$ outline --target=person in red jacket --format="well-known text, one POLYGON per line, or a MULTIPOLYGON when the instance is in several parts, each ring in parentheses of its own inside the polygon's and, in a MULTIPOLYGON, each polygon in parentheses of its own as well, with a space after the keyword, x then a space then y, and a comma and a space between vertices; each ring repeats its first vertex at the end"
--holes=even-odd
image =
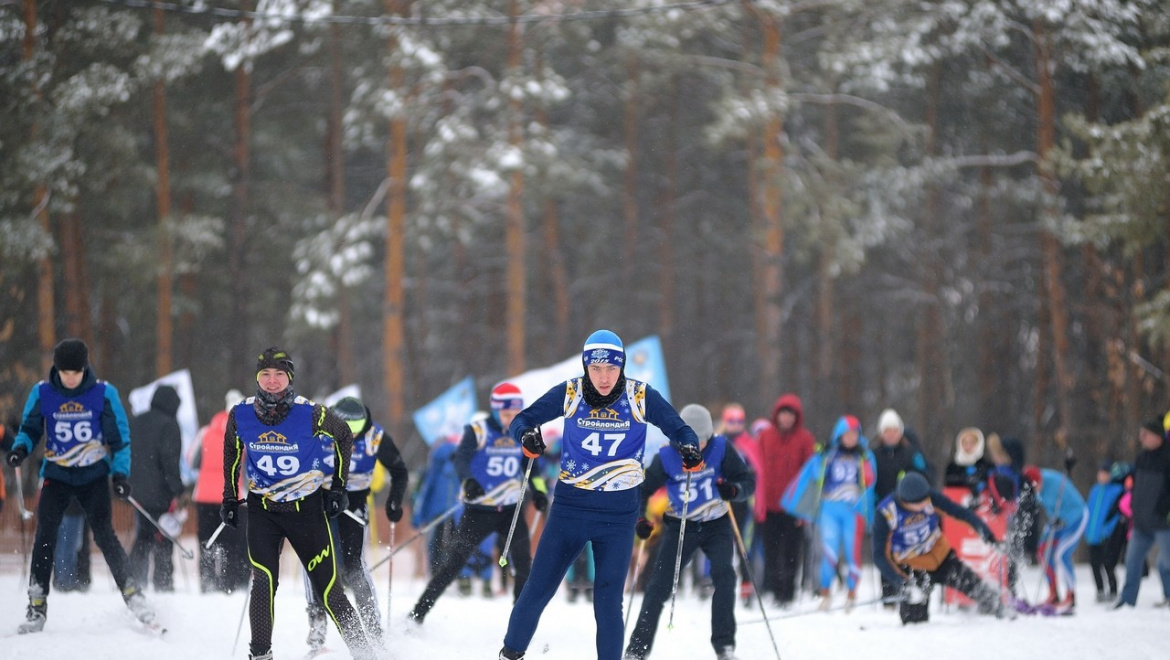
POLYGON ((804 532, 798 519, 782 509, 780 500, 791 481, 797 476, 803 465, 814 453, 816 439, 803 425, 803 411, 801 399, 793 393, 786 393, 777 399, 772 412, 772 426, 762 430, 758 438, 762 467, 761 492, 766 508, 763 530, 765 569, 763 590, 771 592, 777 604, 783 607, 789 606, 795 597, 796 579, 804 542, 804 532))
POLYGON ((245 532, 246 524, 246 509, 240 511, 240 517, 245 525, 237 529, 225 526, 210 549, 205 546, 220 524, 219 512, 223 496, 223 445, 229 410, 245 398, 240 391, 231 388, 225 396, 225 409, 216 413, 207 426, 200 429, 187 463, 199 471, 192 499, 196 506, 200 557, 199 564, 200 592, 221 591, 231 594, 235 589, 247 587, 250 576, 250 566, 248 561, 245 532))

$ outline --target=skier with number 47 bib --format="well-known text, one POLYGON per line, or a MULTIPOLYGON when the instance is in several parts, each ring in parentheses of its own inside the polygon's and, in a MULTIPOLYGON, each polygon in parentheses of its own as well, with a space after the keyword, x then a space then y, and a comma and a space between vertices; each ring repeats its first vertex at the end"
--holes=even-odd
POLYGON ((635 524, 640 508, 639 486, 644 479, 643 458, 648 423, 656 426, 670 439, 686 470, 698 472, 704 464, 695 433, 664 398, 648 384, 625 378, 626 354, 620 338, 609 330, 597 330, 586 340, 581 360, 586 374, 555 386, 517 416, 510 426, 511 437, 519 438, 529 462, 542 454, 546 447, 539 430, 542 423, 564 416, 560 477, 529 579, 512 610, 500 660, 523 659, 543 611, 556 592, 570 565, 588 542, 592 543, 595 561, 594 608, 598 660, 620 660, 623 640, 622 599, 624 580, 632 554, 635 524))

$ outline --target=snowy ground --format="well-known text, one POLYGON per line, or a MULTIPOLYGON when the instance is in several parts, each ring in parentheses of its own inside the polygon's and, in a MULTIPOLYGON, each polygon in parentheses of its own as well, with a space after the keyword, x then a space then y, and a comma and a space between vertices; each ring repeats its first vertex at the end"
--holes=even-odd
MULTIPOLYGON (((1074 617, 1021 617, 1011 622, 940 608, 935 600, 930 623, 903 628, 895 614, 869 605, 847 615, 842 612, 798 614, 816 608, 811 598, 789 612, 769 608, 769 616, 788 617, 771 622, 782 659, 831 658, 877 660, 977 660, 1021 658, 1126 659, 1165 657, 1170 611, 1153 606, 1162 597, 1156 575, 1145 580, 1137 607, 1116 612, 1093 601, 1093 586, 1086 566, 1078 567, 1082 603, 1074 617)), ((14 634, 26 606, 19 556, 6 556, 0 564, 0 659, 33 658, 40 660, 185 660, 247 657, 248 626, 245 621, 238 645, 233 648, 245 595, 199 595, 194 566, 186 562, 187 576, 176 575, 176 593, 150 595, 168 632, 162 640, 141 632, 117 596, 99 555, 94 558, 94 585, 87 594, 65 593, 50 595, 48 623, 43 633, 24 636, 14 634)), ((432 658, 494 660, 501 644, 510 610, 510 598, 458 597, 453 587, 432 612, 421 631, 406 635, 404 617, 425 583, 412 575, 415 563, 406 550, 396 557, 391 606, 390 656, 396 660, 432 658)), ((595 658, 592 609, 584 600, 571 605, 561 594, 546 611, 528 653, 529 660, 589 660, 595 658)), ((677 600, 674 630, 666 630, 667 608, 652 657, 677 660, 715 658, 709 644, 709 603, 687 592, 677 600)), ((277 660, 295 660, 304 656, 306 625, 302 581, 287 551, 277 600, 274 651, 277 660)), ((739 607, 738 655, 743 660, 766 660, 776 657, 758 608, 739 607)), ((328 660, 343 660, 349 656, 336 630, 330 629, 328 660)), ((877 579, 867 565, 860 600, 872 599, 877 579)), ((1036 593, 1040 575, 1030 568, 1024 583, 1027 592, 1036 593)), ((378 585, 385 585, 389 577, 384 566, 375 575, 378 585)), ((379 597, 384 607, 387 599, 384 588, 379 597)))

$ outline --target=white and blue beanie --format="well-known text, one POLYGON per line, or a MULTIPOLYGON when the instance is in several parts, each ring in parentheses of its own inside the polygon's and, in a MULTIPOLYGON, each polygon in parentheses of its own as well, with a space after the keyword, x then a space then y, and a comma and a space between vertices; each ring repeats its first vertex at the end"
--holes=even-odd
POLYGON ((591 364, 606 364, 616 366, 624 370, 625 362, 625 355, 624 346, 620 338, 614 333, 608 330, 598 330, 591 334, 586 341, 583 350, 583 363, 586 368, 591 364))

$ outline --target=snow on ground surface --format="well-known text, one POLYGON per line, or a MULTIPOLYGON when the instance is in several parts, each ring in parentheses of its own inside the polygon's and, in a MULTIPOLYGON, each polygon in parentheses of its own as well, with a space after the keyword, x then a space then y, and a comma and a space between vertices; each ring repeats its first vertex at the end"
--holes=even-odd
MULTIPOLYGON (((929 623, 903 627, 896 614, 868 604, 851 612, 812 613, 817 603, 810 596, 788 611, 768 606, 769 616, 786 617, 771 623, 783 660, 828 659, 901 660, 1076 659, 1093 660, 1167 658, 1170 609, 1153 607, 1162 597, 1156 571, 1144 581, 1137 607, 1117 611, 1094 602, 1094 590, 1087 566, 1077 566, 1081 603, 1073 617, 1022 616, 1011 622, 940 607, 937 590, 929 623)), ((148 593, 168 633, 160 639, 142 632, 122 603, 99 555, 94 555, 94 584, 88 593, 53 593, 49 599, 48 622, 42 634, 16 636, 27 603, 19 556, 4 556, 0 571, 0 660, 193 660, 247 658, 248 624, 244 622, 238 645, 233 646, 244 605, 244 593, 200 595, 195 565, 176 561, 176 592, 167 594, 148 593)), ((388 655, 395 660, 429 659, 496 660, 511 607, 511 598, 474 596, 460 597, 453 586, 436 606, 421 629, 407 633, 404 617, 426 583, 412 574, 416 563, 406 550, 395 557, 388 655)), ((564 589, 545 611, 527 656, 529 660, 589 660, 595 658, 593 610, 583 599, 569 604, 564 589)), ((651 657, 670 660, 714 659, 709 642, 709 604, 684 588, 677 599, 673 630, 667 630, 668 602, 651 657)), ((273 651, 277 660, 297 660, 305 656, 307 627, 300 571, 290 550, 285 552, 277 602, 273 651)), ((737 605, 739 659, 764 660, 777 657, 757 606, 737 605)), ((336 630, 330 628, 327 660, 350 658, 336 630)), ((859 600, 873 599, 878 584, 872 567, 865 566, 859 600)), ((1036 568, 1028 568, 1022 581, 1026 592, 1035 594, 1041 581, 1036 568)), ((388 576, 385 566, 374 573, 384 614, 388 576)), ((377 548, 373 557, 384 557, 384 548, 377 548)))

